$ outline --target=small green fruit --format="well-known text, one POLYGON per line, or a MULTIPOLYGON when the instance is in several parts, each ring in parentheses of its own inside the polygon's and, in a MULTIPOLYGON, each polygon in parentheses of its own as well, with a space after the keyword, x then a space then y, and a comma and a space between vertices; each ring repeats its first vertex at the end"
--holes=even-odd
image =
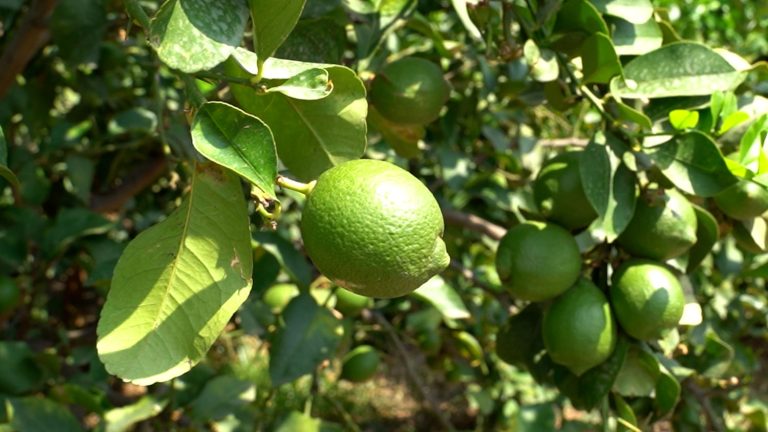
POLYGON ((722 191, 714 197, 715 204, 728 216, 733 219, 740 220, 748 220, 759 216, 768 210, 768 189, 754 182, 746 180, 741 180, 722 191))
POLYGON ((380 363, 380 355, 371 345, 360 345, 346 355, 343 360, 341 378, 349 381, 358 383, 366 381, 370 379, 375 375, 380 363))
POLYGON ((338 288, 336 291, 336 304, 335 308, 346 317, 352 317, 356 316, 364 309, 370 307, 373 303, 372 299, 342 288, 338 288))

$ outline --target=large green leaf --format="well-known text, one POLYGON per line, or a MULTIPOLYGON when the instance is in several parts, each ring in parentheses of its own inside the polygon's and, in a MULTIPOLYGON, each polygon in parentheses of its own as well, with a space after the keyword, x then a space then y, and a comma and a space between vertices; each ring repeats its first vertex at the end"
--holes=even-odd
POLYGON ((581 49, 583 66, 584 80, 585 83, 608 83, 614 76, 621 75, 622 71, 622 67, 610 38, 606 35, 602 33, 595 33, 588 38, 584 42, 581 49))
POLYGON ((608 241, 612 243, 626 227, 633 216, 637 193, 637 186, 634 173, 621 162, 621 155, 623 144, 614 137, 598 133, 588 144, 584 151, 580 165, 580 174, 585 193, 590 203, 597 212, 599 217, 593 226, 600 228, 608 241))
POLYGON ((663 41, 663 35, 659 26, 654 19, 650 19, 643 23, 635 24, 620 18, 611 17, 607 17, 606 21, 611 30, 611 37, 618 55, 641 55, 654 50, 660 47, 663 41))
POLYGON ((664 97, 709 95, 716 91, 726 91, 734 89, 746 78, 747 71, 735 69, 723 56, 704 45, 691 42, 677 42, 662 47, 634 59, 624 66, 624 78, 616 77, 611 82, 611 92, 617 96, 627 98, 657 98, 664 97))
POLYGON ((304 254, 297 250, 293 243, 280 236, 277 232, 269 231, 253 232, 253 243, 254 249, 260 247, 275 258, 283 269, 295 282, 304 287, 308 287, 312 280, 312 275, 313 269, 304 254))
POLYGON ((217 1, 197 0, 167 0, 158 11, 152 22, 150 30, 150 41, 155 48, 161 60, 169 66, 187 73, 192 73, 210 69, 227 59, 240 44, 248 17, 248 9, 244 0, 221 0, 217 1))
POLYGON ((201 106, 196 115, 192 125, 191 134, 193 145, 205 157, 239 174, 263 192, 266 198, 275 199, 275 181, 277 174, 277 158, 273 136, 269 128, 259 119, 237 108, 222 102, 208 102, 201 106))
POLYGON ((425 134, 425 129, 423 125, 405 125, 396 123, 389 120, 384 117, 371 105, 368 112, 368 123, 373 129, 378 131, 386 143, 392 147, 399 156, 406 158, 416 158, 422 153, 418 145, 425 134))
POLYGON ((6 400, 6 408, 9 417, 12 430, 20 432, 39 432, 46 431, 69 432, 78 432, 83 430, 77 420, 66 407, 46 398, 38 397, 27 397, 23 398, 11 399, 6 400))
POLYGON ((728 168, 722 154, 714 141, 704 134, 697 131, 692 131, 677 136, 657 146, 651 147, 644 150, 666 177, 680 189, 687 193, 703 197, 712 197, 737 181, 728 168))
POLYGON ((660 373, 655 387, 654 404, 659 417, 663 417, 673 409, 679 400, 681 392, 681 385, 675 376, 662 364, 660 364, 659 371, 660 373))
POLYGON ((194 170, 190 191, 178 209, 165 220, 143 232, 128 245, 116 266, 111 287, 99 320, 97 350, 107 370, 125 380, 141 385, 167 380, 183 374, 200 361, 236 310, 247 298, 251 284, 252 258, 247 210, 238 177, 217 165, 197 165, 194 170))
POLYGON ((695 211, 697 221, 696 238, 696 242, 688 252, 688 259, 686 265, 686 273, 690 273, 697 268, 710 252, 719 239, 719 227, 715 218, 708 211, 694 203, 693 207, 695 211))
POLYGON ((657 359, 651 354, 635 346, 630 349, 613 386, 613 391, 623 396, 649 396, 655 388, 659 373, 660 365, 657 359))
POLYGON ((232 375, 222 375, 214 378, 207 382, 201 393, 189 405, 189 415, 193 418, 202 422, 221 419, 231 414, 239 408, 252 402, 256 399, 256 387, 252 382, 238 378, 232 375))
POLYGON ((621 18, 628 21, 636 24, 640 24, 649 20, 653 13, 654 9, 650 0, 590 0, 601 13, 621 18))
MULTIPOLYGON (((287 168, 297 177, 305 181, 313 179, 327 169, 345 161, 360 158, 364 152, 367 140, 367 104, 364 85, 353 71, 344 67, 274 59, 264 64, 265 79, 284 80, 313 68, 321 68, 328 71, 329 81, 333 83, 333 90, 328 96, 319 100, 301 100, 292 98, 280 93, 263 94, 252 87, 232 84, 232 92, 243 109, 265 121, 274 134, 278 155, 287 168)), ((235 55, 236 61, 227 62, 228 73, 237 76, 250 76, 255 72, 255 55, 239 49, 235 55)))
POLYGON ((561 32, 580 32, 588 34, 599 32, 609 34, 608 27, 595 6, 586 0, 566 0, 559 11, 556 19, 555 30, 561 32))
POLYGON ((37 362, 32 351, 25 342, 7 341, 2 341, 0 344, 0 362, 3 366, 0 370, 0 393, 9 394, 21 394, 36 390, 44 383, 45 377, 43 372, 37 362))
POLYGON ((7 167, 7 144, 4 133, 2 127, 0 127, 0 177, 5 178, 14 188, 19 189, 20 185, 18 180, 14 173, 7 167))
POLYGON ((318 305, 313 297, 305 292, 293 299, 284 310, 282 315, 286 325, 280 329, 276 336, 270 351, 269 371, 273 386, 277 386, 287 383, 312 372, 322 361, 331 357, 334 353, 343 333, 340 321, 333 316, 329 310, 318 305))
POLYGON ((254 43, 255 51, 260 59, 265 59, 272 56, 289 35, 298 21, 307 0, 284 0, 280 1, 268 0, 249 0, 249 3, 253 25, 254 43))

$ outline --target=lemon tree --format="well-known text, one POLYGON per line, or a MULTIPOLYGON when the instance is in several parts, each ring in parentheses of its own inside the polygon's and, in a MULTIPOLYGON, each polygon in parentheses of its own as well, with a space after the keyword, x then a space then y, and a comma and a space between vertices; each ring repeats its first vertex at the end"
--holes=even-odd
POLYGON ((768 261, 768 100, 765 96, 766 11, 763 2, 748 0, 739 3, 651 0, 414 1, 298 0, 0 1, 0 382, 0 431, 258 430, 766 430, 765 352, 768 261))

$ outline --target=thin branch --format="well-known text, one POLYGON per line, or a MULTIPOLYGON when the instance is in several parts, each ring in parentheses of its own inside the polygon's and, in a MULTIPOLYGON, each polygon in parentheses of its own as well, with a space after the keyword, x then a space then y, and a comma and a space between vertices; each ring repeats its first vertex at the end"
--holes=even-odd
POLYGON ((116 188, 106 193, 92 196, 90 207, 93 211, 104 213, 120 210, 127 201, 147 187, 153 184, 166 170, 167 166, 167 160, 163 157, 159 157, 145 162, 138 166, 126 176, 122 184, 116 188))
POLYGON ((411 382, 413 387, 419 395, 420 399, 426 402, 430 411, 445 431, 455 431, 453 426, 440 408, 438 403, 428 391, 420 375, 416 372, 410 359, 410 355, 403 344, 396 331, 387 319, 379 311, 372 311, 371 314, 376 321, 390 337, 400 358, 405 368, 406 373, 411 382))
POLYGON ((445 219, 446 223, 457 226, 460 226, 470 230, 475 231, 488 236, 495 240, 499 240, 505 235, 507 230, 503 227, 486 220, 478 216, 443 207, 442 212, 445 219))
POLYGON ((0 99, 4 97, 15 81, 17 75, 23 72, 27 65, 37 53, 50 40, 50 32, 48 26, 49 19, 56 5, 57 0, 39 0, 33 3, 14 34, 14 38, 5 47, 0 60, 0 99))
POLYGON ((710 396, 705 393, 695 382, 690 379, 684 380, 685 389, 695 398, 702 408, 703 413, 707 424, 707 430, 717 432, 724 432, 725 428, 719 420, 710 402, 710 396))
POLYGON ((537 141, 537 145, 551 147, 568 147, 572 146, 585 147, 589 143, 589 139, 571 137, 569 138, 541 139, 537 141))

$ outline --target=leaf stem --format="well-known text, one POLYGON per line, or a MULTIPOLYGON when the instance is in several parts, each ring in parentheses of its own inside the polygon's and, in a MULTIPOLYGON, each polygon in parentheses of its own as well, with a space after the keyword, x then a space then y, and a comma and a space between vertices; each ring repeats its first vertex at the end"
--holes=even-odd
POLYGON ((314 180, 308 183, 304 183, 294 180, 288 178, 280 175, 278 175, 276 181, 277 184, 283 188, 291 190, 307 195, 312 191, 317 181, 314 180))
POLYGON ((140 4, 138 0, 126 0, 125 3, 126 11, 130 18, 138 23, 148 32, 150 27, 150 19, 140 4))

